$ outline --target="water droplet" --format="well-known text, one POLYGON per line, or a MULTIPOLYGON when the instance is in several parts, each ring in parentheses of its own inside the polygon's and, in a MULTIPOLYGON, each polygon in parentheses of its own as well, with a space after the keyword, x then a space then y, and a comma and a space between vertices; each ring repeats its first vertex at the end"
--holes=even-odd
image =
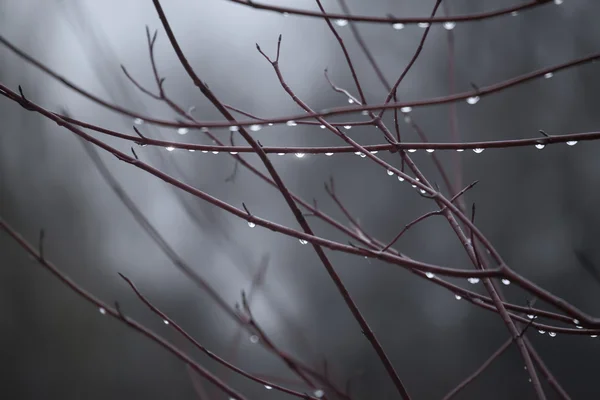
POLYGON ((417 27, 423 28, 427 28, 431 25, 427 22, 421 22, 417 24, 419 26, 417 27))
POLYGON ((410 113, 412 111, 412 107, 406 106, 408 107, 404 107, 400 108, 400 111, 403 113, 410 113))
POLYGON ((475 277, 471 277, 467 279, 469 283, 473 284, 477 284, 480 280, 479 278, 475 277))
POLYGON ((324 391, 320 389, 314 391, 314 396, 318 398, 320 398, 324 396, 324 391))
POLYGON ((287 120, 286 125, 291 127, 293 126, 297 126, 297 123, 295 121, 291 120, 289 121, 288 122, 287 120))
POLYGON ((253 228, 257 225, 253 222, 249 221, 248 224, 248 226, 251 228, 253 228))
POLYGON ((544 78, 549 79, 553 77, 555 75, 551 72, 547 72, 549 73, 544 74, 544 78))
POLYGON ((460 152, 464 152, 464 149, 458 149, 455 151, 460 152))
POLYGON ((529 314, 527 314, 527 317, 530 319, 534 319, 535 317, 535 315, 529 314))
POLYGON ((543 330, 539 330, 537 331, 541 334, 545 334, 547 332, 543 330))
POLYGON ((212 151, 212 154, 216 154, 215 155, 220 153, 217 151, 212 151))
POLYGON ((232 155, 236 155, 239 153, 237 152, 233 151, 229 153, 232 155))
POLYGON ((577 141, 568 141, 565 143, 569 146, 573 146, 578 143, 577 142, 577 141))
POLYGON ((229 129, 229 131, 234 132, 235 132, 239 131, 239 127, 237 126, 230 126, 229 129))
POLYGON ((271 390, 272 388, 272 387, 268 385, 263 386, 266 388, 264 389, 271 390))
POLYGON ((505 278, 501 280, 502 283, 507 286, 510 285, 511 281, 505 278))
POLYGON ((474 152, 478 154, 482 153, 485 150, 482 148, 476 148, 472 150, 474 151, 474 152))
POLYGON ((399 175, 398 178, 399 181, 402 182, 405 180, 402 176, 399 175))
POLYGON ((208 153, 208 150, 202 150, 202 153, 206 153, 204 154, 208 153))
POLYGON ((348 102, 349 104, 353 104, 354 102, 354 100, 350 98, 348 98, 348 102))
POLYGON ((322 129, 325 129, 327 127, 324 125, 320 125, 321 130, 322 129))
POLYGON ((353 127, 349 125, 345 125, 344 128, 344 129, 349 130, 353 127))
POLYGON ((596 334, 594 334, 589 336, 592 338, 595 338, 599 335, 596 334))
POLYGON ((259 124, 253 124, 255 125, 251 125, 249 129, 254 132, 258 131, 262 129, 262 126, 259 124))
POLYGON ((377 151, 372 151, 369 153, 373 154, 377 154, 379 152, 377 151))
POLYGON ((329 153, 325 153, 326 156, 331 156, 335 153, 327 152, 329 153))
POLYGON ((545 144, 544 144, 539 143, 535 145, 535 148, 540 150, 544 148, 545 146, 545 144))
POLYGON ((393 25, 392 23, 392 28, 396 30, 402 30, 404 28, 404 24, 402 23, 394 23, 393 25))
POLYGON ((99 314, 105 315, 106 313, 106 309, 102 307, 101 307, 97 310, 101 313, 99 314))
POLYGON ((390 176, 394 175, 394 172, 390 170, 387 170, 387 174, 390 176))
POLYGON ((187 151, 191 152, 195 152, 195 149, 190 149, 187 151))
POLYGON ((455 28, 456 24, 457 23, 452 21, 448 21, 443 23, 443 27, 447 30, 451 30, 455 28))
POLYGON ((144 120, 140 118, 135 118, 134 120, 134 124, 137 125, 142 125, 144 122, 144 120))
POLYGON ((426 152, 431 153, 435 152, 434 151, 434 149, 426 149, 426 152))
POLYGON ((348 25, 348 20, 342 19, 338 19, 334 21, 337 26, 343 27, 347 25, 348 25))
POLYGON ((358 156, 360 156, 361 152, 355 152, 354 154, 358 156))
POLYGON ((167 149, 166 150, 170 152, 174 150, 175 148, 170 146, 165 148, 167 149))
POLYGON ((260 338, 256 335, 251 335, 249 339, 251 343, 255 344, 258 343, 259 339, 260 338))
POLYGON ((307 244, 309 242, 303 239, 299 239, 299 242, 303 245, 307 244))
POLYGON ((287 12, 283 12, 282 15, 284 17, 288 17, 289 15, 289 13, 287 12))
POLYGON ((285 154, 285 153, 276 153, 280 156, 286 155, 285 154))
POLYGON ((573 319, 573 324, 578 325, 580 322, 578 319, 573 319))
POLYGON ((189 132, 188 128, 182 127, 177 130, 177 132, 178 134, 183 135, 187 134, 189 132))
POLYGON ((479 102, 480 98, 479 96, 471 96, 466 99, 466 101, 469 105, 473 105, 479 102))
POLYGON ((513 11, 511 14, 511 16, 518 16, 518 12, 517 11, 513 11))
POLYGON ((557 334, 554 332, 550 332, 548 333, 550 337, 556 337, 557 334))
POLYGON ((268 123, 268 126, 272 126, 275 124, 272 123, 268 123))
POLYGON ((432 279, 435 275, 431 272, 426 272, 425 274, 427 278, 432 279))
POLYGON ((575 327, 578 329, 583 329, 583 327, 578 325, 575 327))
POLYGON ((426 192, 426 190, 422 189, 420 189, 421 194, 425 194, 426 192))
POLYGON ((554 4, 556 5, 560 5, 564 3, 562 2, 565 0, 554 0, 554 4))
POLYGON ((163 323, 166 325, 169 325, 169 321, 165 319, 164 321, 163 319, 163 323))
POLYGON ((361 153, 358 155, 362 158, 365 158, 366 156, 366 154, 365 153, 361 153))
POLYGON ((462 298, 460 295, 456 294, 454 295, 456 296, 454 296, 456 300, 461 300, 462 298))
POLYGON ((306 155, 303 153, 295 153, 295 156, 298 158, 302 158, 306 155))
POLYGON ((416 149, 409 149, 407 150, 409 153, 413 153, 417 151, 416 149))

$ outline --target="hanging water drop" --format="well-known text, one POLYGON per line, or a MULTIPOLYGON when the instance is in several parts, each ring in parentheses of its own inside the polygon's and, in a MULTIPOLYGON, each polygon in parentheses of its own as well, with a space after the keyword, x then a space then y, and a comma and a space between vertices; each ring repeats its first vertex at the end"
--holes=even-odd
POLYGON ((447 30, 451 30, 455 28, 456 24, 457 23, 452 21, 448 21, 443 23, 443 27, 447 30))
POLYGON ((478 154, 482 153, 485 150, 482 148, 476 148, 472 150, 474 151, 474 152, 478 154))
POLYGON ((477 284, 480 280, 479 278, 475 277, 470 277, 469 279, 468 277, 468 282, 472 284, 477 284))
POLYGON ((272 387, 268 385, 263 386, 266 388, 264 389, 271 390, 272 388, 272 387))
POLYGON ((425 274, 427 278, 432 279, 435 275, 431 272, 426 272, 425 274))
POLYGON ((324 154, 327 156, 331 156, 335 153, 329 152, 324 154))
POLYGON ((401 183, 402 182, 405 180, 402 176, 398 175, 398 179, 401 183))
POLYGON ((296 126, 297 126, 297 123, 295 121, 291 120, 289 121, 288 122, 287 120, 286 125, 291 127, 296 126))
POLYGON ((175 148, 170 146, 165 148, 167 149, 166 150, 170 152, 174 150, 175 148))
POLYGON ((573 319, 573 324, 578 325, 579 325, 580 321, 577 319, 573 319))
POLYGON ((215 155, 220 153, 217 151, 212 151, 212 154, 216 154, 215 155))
POLYGON ((286 155, 285 154, 285 153, 276 153, 280 156, 286 155))
POLYGON ((204 154, 208 153, 208 150, 202 150, 202 153, 206 153, 204 154))
POLYGON ((466 101, 469 105, 473 105, 479 102, 480 98, 479 96, 471 96, 466 99, 466 101))
POLYGON ((248 224, 248 226, 251 228, 253 228, 257 225, 253 222, 249 221, 248 224))
POLYGON ((346 125, 345 124, 344 129, 349 130, 353 127, 350 125, 346 125))
POLYGON ((308 241, 303 239, 299 239, 300 244, 305 245, 309 242, 308 241))
POLYGON ((420 189, 420 193, 423 194, 427 193, 426 192, 426 190, 422 189, 420 189))
POLYGON ((135 118, 133 122, 134 122, 135 125, 142 125, 144 122, 144 120, 140 118, 135 118))
POLYGON ((594 334, 589 336, 592 338, 595 338, 599 335, 594 334))
POLYGON ((394 173, 392 170, 387 170, 387 175, 391 176, 395 174, 394 173))
POLYGON ((577 142, 577 141, 568 141, 565 143, 569 146, 573 146, 578 143, 577 142))
POLYGON ((314 391, 314 396, 318 398, 322 398, 324 395, 324 391, 320 389, 314 391))
POLYGON ((169 321, 165 319, 164 318, 163 322, 165 325, 169 325, 169 321))
POLYGON ((412 107, 408 106, 406 107, 399 108, 401 109, 399 110, 403 113, 410 113, 412 111, 412 107))
POLYGON ((506 286, 510 285, 511 281, 505 278, 500 281, 506 286))
POLYGON ((456 296, 454 296, 456 300, 461 300, 462 298, 460 295, 456 294, 454 295, 456 296))
POLYGON ((343 27, 347 25, 348 25, 348 20, 344 19, 338 19, 334 21, 337 26, 343 27))
POLYGON ((545 334, 547 332, 543 330, 539 330, 537 331, 541 334, 545 334))
POLYGON ((195 152, 195 149, 190 149, 187 151, 191 152, 195 152))
POLYGON ((557 334, 554 332, 550 332, 548 333, 550 337, 556 337, 557 334))
POLYGON ((369 153, 373 154, 377 154, 379 152, 377 151, 372 151, 369 153))
POLYGON ((426 149, 426 152, 429 153, 433 153, 434 151, 434 149, 426 149))
POLYGON ((259 124, 253 124, 255 125, 251 125, 249 129, 254 132, 258 131, 262 129, 262 126, 259 124))
POLYGON ((232 155, 236 155, 239 153, 237 152, 233 151, 229 153, 232 155))
POLYGON ((554 0, 554 4, 556 5, 560 5, 564 3, 562 2, 565 0, 554 0))
POLYGON ((303 153, 295 153, 295 156, 298 158, 302 158, 306 155, 303 153))
POLYGON ((234 132, 235 132, 239 131, 239 127, 237 126, 230 126, 229 129, 229 131, 234 132))
POLYGON ((188 128, 182 127, 180 128, 178 128, 177 133, 181 135, 184 135, 188 133, 189 132, 188 128))
POLYGON ((256 335, 251 335, 249 339, 251 343, 255 344, 258 343, 259 339, 260 338, 256 335))
POLYGON ((325 129, 327 127, 324 125, 320 125, 321 130, 322 129, 325 129))
POLYGON ((431 25, 427 22, 421 22, 417 24, 419 26, 417 27, 423 28, 427 28, 431 25))
POLYGON ((455 151, 460 152, 464 152, 464 149, 458 149, 455 151))
POLYGON ((545 144, 544 144, 539 143, 535 145, 535 148, 540 150, 544 148, 545 146, 545 144))
POLYGON ((513 11, 511 14, 511 16, 518 16, 518 12, 517 11, 513 11))
POLYGON ((402 23, 394 23, 393 25, 392 23, 392 28, 396 30, 402 30, 404 28, 404 24, 402 23))
POLYGON ((106 313, 106 309, 102 307, 101 306, 98 310, 100 314, 105 315, 106 313))
POLYGON ((417 151, 416 149, 409 149, 407 150, 409 153, 413 153, 417 151))
POLYGON ((358 155, 362 158, 363 158, 367 157, 365 153, 361 153, 358 155))
POLYGON ((549 79, 553 77, 555 75, 551 72, 547 72, 549 73, 544 74, 544 78, 547 79, 549 79))

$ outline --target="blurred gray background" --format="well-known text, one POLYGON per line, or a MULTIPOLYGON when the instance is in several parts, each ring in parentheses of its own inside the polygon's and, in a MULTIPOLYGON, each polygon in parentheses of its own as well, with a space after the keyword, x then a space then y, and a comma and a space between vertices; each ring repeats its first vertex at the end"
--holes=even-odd
MULTIPOLYGON (((175 268, 133 218, 101 176, 76 136, 2 98, 0 102, 0 215, 34 243, 45 228, 45 255, 80 284, 109 303, 119 301, 123 310, 190 352, 197 360, 253 399, 274 399, 287 397, 231 374, 193 350, 142 305, 116 273, 129 276, 148 297, 210 349, 252 372, 296 380, 281 362, 244 334, 234 357, 239 327, 175 268)), ((326 357, 332 379, 342 387, 351 376, 354 399, 397 398, 393 386, 311 247, 233 217, 101 152, 107 167, 169 244, 233 306, 264 264, 269 263, 263 284, 256 291, 251 304, 257 321, 279 346, 320 370, 326 357)), ((155 344, 90 306, 33 262, 6 234, 0 234, 0 381, 3 392, 13 399, 197 398, 184 364, 155 344)), ((477 224, 516 271, 594 315, 600 315, 600 286, 577 261, 575 250, 599 266, 600 143, 587 142, 571 147, 564 145, 460 153, 465 183, 481 181, 464 199, 477 204, 477 224)), ((339 47, 324 21, 252 10, 223 0, 168 0, 162 5, 182 46, 199 75, 224 102, 264 117, 297 114, 300 110, 282 90, 270 65, 256 52, 255 43, 274 56, 278 34, 283 34, 281 70, 297 95, 316 109, 347 105, 344 96, 333 92, 322 75, 327 66, 335 83, 357 93, 339 47)), ((158 66, 169 95, 201 119, 222 119, 190 82, 169 45, 150 0, 4 0, 0 2, 0 34, 59 73, 102 98, 158 118, 175 118, 172 110, 138 92, 124 77, 118 65, 124 64, 137 80, 154 90, 144 26, 159 30, 156 50, 158 66)), ((476 368, 508 338, 500 317, 475 307, 397 267, 329 251, 330 257, 415 399, 438 399, 476 368)), ((457 25, 453 31, 456 45, 456 91, 470 90, 470 82, 483 86, 600 50, 600 3, 589 0, 565 0, 561 6, 550 4, 519 15, 457 25)), ((589 64, 486 97, 475 105, 457 104, 459 134, 464 141, 538 137, 539 128, 556 135, 598 130, 600 91, 598 64, 589 64)), ((337 193, 368 232, 387 242, 405 225, 435 206, 367 160, 351 154, 335 156, 271 157, 290 189, 307 200, 318 199, 320 208, 347 223, 322 188, 331 174, 335 178, 337 193)), ((241 167, 234 182, 225 182, 235 166, 231 156, 135 147, 141 159, 238 207, 244 202, 254 214, 293 227, 297 226, 281 195, 241 167)), ((0 47, 0 81, 12 88, 22 85, 29 98, 52 110, 67 109, 74 117, 131 134, 132 120, 100 108, 0 47)), ((600 397, 596 366, 600 355, 600 338, 540 335, 532 329, 528 334, 550 368, 574 399, 600 397)), ((420 58, 399 88, 399 99, 416 100, 449 94, 447 35, 442 26, 434 26, 420 58)), ((445 220, 437 216, 416 226, 395 247, 420 261, 467 268, 465 253, 445 220)), ((512 348, 458 397, 465 399, 534 398, 518 351, 512 348)), ((385 25, 357 25, 388 79, 394 82, 414 53, 423 29, 411 25, 400 31, 385 25)), ((265 145, 340 145, 339 139, 315 126, 276 126, 254 134, 265 145)), ((347 1, 353 13, 370 15, 427 16, 434 0, 347 1)), ((346 27, 337 27, 347 45, 370 103, 379 103, 387 95, 346 27)), ((432 141, 450 141, 448 105, 413 110, 412 115, 432 141)), ((446 0, 452 14, 476 13, 520 3, 516 0, 446 0)), ((140 127, 146 135, 209 144, 201 132, 191 131, 183 138, 175 130, 140 127)), ((357 126, 347 133, 362 143, 383 143, 379 131, 357 126)), ((413 158, 432 179, 442 184, 428 153, 416 152, 413 158)), ((309 220, 319 235, 345 242, 347 238, 315 219, 309 220)), ((317 10, 313 0, 288 0, 269 3, 317 10)), ((510 300, 523 306, 530 297, 510 286, 505 290, 510 300)), ((225 399, 225 395, 204 381, 209 399, 225 399)), ((404 140, 419 141, 406 123, 401 125, 404 140)), ((127 152, 132 145, 109 137, 106 141, 127 152)), ((448 167, 455 153, 435 152, 448 167)), ((322 1, 328 11, 340 11, 337 1, 322 1)), ((225 142, 230 138, 227 129, 214 131, 225 142)), ((387 154, 383 157, 399 166, 399 157, 387 154)))

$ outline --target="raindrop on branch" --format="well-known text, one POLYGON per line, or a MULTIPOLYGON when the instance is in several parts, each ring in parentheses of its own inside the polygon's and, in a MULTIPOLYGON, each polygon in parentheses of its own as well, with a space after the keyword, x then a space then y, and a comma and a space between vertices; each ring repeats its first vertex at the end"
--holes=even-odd
POLYGON ((407 150, 409 153, 413 153, 417 151, 416 149, 409 149, 407 150))
POLYGON ((427 278, 431 279, 435 277, 435 275, 431 272, 426 272, 425 274, 427 278))
POLYGON ((544 334, 547 332, 543 330, 538 330, 539 333, 543 335, 544 334))
POLYGON ((477 284, 480 280, 479 278, 475 277, 471 277, 467 279, 469 283, 473 284, 477 284))
POLYGON ((344 129, 349 130, 353 127, 350 125, 346 125, 345 124, 344 129))
POLYGON ((577 142, 577 141, 568 141, 565 143, 569 146, 573 146, 578 143, 577 142))
POLYGON ((263 386, 266 388, 264 389, 271 390, 272 388, 272 387, 268 385, 263 386))
POLYGON ((166 150, 170 152, 174 150, 175 148, 170 146, 165 148, 167 149, 166 150))
POLYGON ((554 332, 550 332, 548 333, 550 337, 556 337, 557 334, 554 332))
POLYGON ((335 153, 327 152, 329 153, 325 153, 326 156, 331 156, 335 153))
POLYGON ((229 131, 234 132, 235 132, 239 131, 239 127, 237 126, 230 126, 229 129, 229 131))
POLYGON ((427 22, 421 22, 417 24, 419 26, 417 27, 423 28, 427 28, 431 25, 427 22))
POLYGON ((540 150, 544 148, 545 146, 545 144, 544 144, 539 143, 535 145, 535 148, 540 150))
POLYGON ((163 319, 163 323, 166 325, 169 325, 169 321, 165 319, 164 321, 163 319))
POLYGON ((410 113, 412 111, 412 107, 408 106, 406 107, 399 108, 401 109, 399 110, 403 113, 410 113))
POLYGON ((443 23, 443 27, 447 30, 451 30, 455 28, 456 24, 457 23, 452 21, 448 21, 443 23))
POLYGON ((398 175, 398 179, 401 183, 402 182, 405 180, 402 176, 398 175))
POLYGON ((482 148, 476 148, 472 150, 474 151, 474 152, 478 154, 482 153, 485 150, 482 148))
POLYGON ((298 158, 302 158, 306 155, 303 153, 295 153, 295 156, 298 158))
POLYGON ((432 149, 426 149, 426 152, 428 153, 432 153, 436 150, 432 149))
POLYGON ((300 244, 305 245, 309 242, 308 241, 303 239, 299 239, 300 244))
POLYGON ((464 152, 464 149, 458 149, 455 151, 460 152, 464 152))
POLYGON ((258 124, 253 124, 255 125, 251 125, 249 129, 254 132, 258 131, 262 129, 262 126, 258 124))
POLYGON ((189 131, 189 129, 184 127, 180 127, 182 128, 178 128, 177 133, 181 135, 184 135, 188 133, 189 131))
POLYGON ((507 286, 510 285, 511 281, 505 278, 501 280, 502 283, 507 286))
POLYGON ((314 391, 314 396, 318 398, 322 398, 324 395, 324 391, 320 389, 314 391))
POLYGON ((455 299, 457 300, 461 300, 462 298, 460 295, 456 294, 455 295, 455 299))
POLYGON ((337 26, 343 27, 347 25, 348 25, 348 20, 342 19, 338 19, 334 21, 337 26))
POLYGON ((295 121, 291 120, 289 121, 288 122, 287 120, 286 125, 291 127, 296 126, 297 126, 297 123, 295 121))
POLYGON ((105 315, 106 313, 106 309, 102 307, 101 306, 98 310, 100 314, 105 315))
POLYGON ((249 221, 248 224, 248 226, 251 228, 253 228, 257 225, 253 222, 249 221))
POLYGON ((471 96, 466 99, 466 101, 469 105, 473 105, 479 102, 480 98, 479 96, 471 96))
POLYGON ((549 73, 544 74, 544 78, 547 79, 549 79, 553 77, 555 75, 551 72, 547 72, 549 73))
POLYGON ((387 175, 391 176, 394 175, 394 172, 390 170, 387 170, 387 175))
POLYGON ((142 125, 144 122, 144 120, 140 118, 135 118, 133 122, 134 122, 135 125, 142 125))
POLYGON ((404 29, 404 24, 402 23, 394 23, 393 25, 392 23, 392 28, 396 30, 400 30, 404 29))

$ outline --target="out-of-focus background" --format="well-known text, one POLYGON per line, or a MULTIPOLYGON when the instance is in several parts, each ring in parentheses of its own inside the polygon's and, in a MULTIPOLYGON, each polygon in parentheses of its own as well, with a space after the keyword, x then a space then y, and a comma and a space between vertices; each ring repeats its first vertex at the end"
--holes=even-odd
MULTIPOLYGON (((150 299, 210 349, 254 373, 296 380, 282 362, 256 343, 172 265, 107 184, 76 136, 2 98, 0 102, 0 215, 33 243, 42 229, 46 230, 45 255, 76 281, 109 303, 119 301, 124 312, 181 346, 212 371, 255 400, 286 397, 231 374, 191 348, 142 305, 116 273, 128 275, 150 299)), ((397 398, 393 386, 311 247, 247 223, 176 190, 157 179, 99 151, 103 163, 169 245, 232 305, 241 300, 241 290, 249 291, 253 277, 267 265, 263 283, 254 289, 251 306, 258 323, 280 347, 320 370, 326 358, 330 377, 342 387, 351 377, 354 399, 397 398)), ((83 301, 35 263, 6 234, 0 234, 0 383, 10 399, 197 398, 185 366, 164 350, 83 301)), ((577 260, 576 251, 599 266, 600 143, 584 142, 571 147, 564 145, 460 153, 464 184, 480 180, 464 201, 477 204, 477 224, 516 271, 594 315, 600 315, 600 286, 577 260)), ((274 56, 278 34, 283 34, 281 70, 295 94, 316 109, 348 105, 344 96, 331 90, 322 73, 325 67, 336 84, 357 93, 339 47, 324 21, 255 10, 223 0, 168 0, 162 5, 186 54, 200 76, 224 102, 265 118, 299 113, 299 109, 283 91, 270 65, 256 52, 255 43, 274 56)), ((70 80, 106 100, 156 118, 176 117, 166 106, 143 95, 122 75, 120 63, 141 83, 155 91, 144 27, 159 29, 155 56, 168 94, 200 119, 222 119, 189 81, 170 46, 150 1, 132 0, 4 0, 0 2, 0 35, 70 80)), ((509 336, 499 316, 479 309, 397 267, 329 251, 332 261, 415 399, 439 398, 475 369, 509 336)), ((589 0, 567 0, 516 15, 455 26, 455 91, 470 90, 470 83, 483 86, 600 50, 600 3, 589 0)), ((489 96, 475 105, 457 104, 458 131, 463 141, 537 137, 539 129, 554 135, 597 130, 600 126, 598 64, 589 64, 489 96)), ((323 191, 323 183, 334 176, 337 193, 367 232, 387 242, 405 225, 435 206, 373 164, 352 154, 335 156, 271 157, 290 189, 346 224, 345 218, 323 191)), ((297 227, 280 194, 241 167, 232 183, 226 181, 235 168, 231 156, 135 147, 139 158, 239 208, 243 201, 255 215, 297 227)), ((0 46, 0 81, 14 89, 20 84, 29 98, 52 110, 65 109, 76 118, 132 134, 132 120, 98 107, 0 46)), ((597 368, 600 338, 539 335, 534 329, 527 333, 546 363, 573 398, 598 398, 597 368)), ((447 30, 434 25, 421 56, 399 88, 399 99, 414 100, 450 94, 447 30)), ((434 217, 411 229, 395 247, 416 259, 453 267, 468 267, 464 251, 443 218, 434 217)), ((412 25, 400 30, 385 25, 357 24, 388 80, 395 81, 412 56, 424 30, 412 25)), ((460 395, 465 399, 534 398, 518 351, 512 348, 460 395)), ((265 145, 340 145, 340 140, 316 126, 275 126, 253 133, 265 145)), ((434 0, 347 1, 353 13, 371 15, 428 16, 434 0)), ((350 33, 350 26, 336 26, 346 43, 369 102, 382 102, 386 93, 350 33)), ((411 114, 432 141, 451 141, 449 105, 414 109, 411 114)), ((484 1, 446 0, 451 14, 470 14, 515 5, 520 1, 484 1)), ((142 124, 139 129, 149 136, 210 144, 199 130, 180 137, 176 131, 142 124)), ((382 143, 382 134, 372 128, 355 127, 347 133, 361 143, 382 143)), ((433 180, 442 183, 427 152, 416 152, 413 158, 433 180)), ((347 238, 313 218, 309 220, 319 235, 345 242, 347 238)), ((524 306, 530 297, 511 286, 504 288, 510 300, 524 306)), ((314 1, 288 0, 269 3, 318 10, 314 1)), ((407 124, 400 125, 404 140, 420 140, 407 124)), ((227 397, 203 381, 210 400, 227 397)), ((454 152, 435 152, 451 168, 454 152)), ((322 1, 327 11, 340 11, 337 0, 322 1)), ((132 144, 103 138, 127 152, 132 144)), ((228 142, 228 130, 215 130, 219 137, 228 142)), ((399 166, 398 156, 381 155, 399 166)), ((256 156, 246 157, 259 166, 256 156)))

